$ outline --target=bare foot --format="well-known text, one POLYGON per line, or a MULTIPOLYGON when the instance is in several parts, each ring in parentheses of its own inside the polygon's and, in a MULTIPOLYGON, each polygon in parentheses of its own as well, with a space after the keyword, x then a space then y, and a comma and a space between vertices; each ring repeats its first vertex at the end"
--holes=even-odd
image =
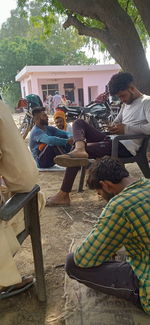
POLYGON ((69 193, 63 192, 64 191, 59 191, 55 196, 51 197, 49 197, 46 201, 46 207, 59 206, 69 206, 70 204, 70 202, 69 193))

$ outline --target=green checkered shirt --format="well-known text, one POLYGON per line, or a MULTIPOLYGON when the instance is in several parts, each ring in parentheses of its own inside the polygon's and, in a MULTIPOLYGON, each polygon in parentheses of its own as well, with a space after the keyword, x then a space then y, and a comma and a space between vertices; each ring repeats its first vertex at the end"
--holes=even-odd
POLYGON ((139 281, 139 292, 141 303, 145 312, 150 313, 150 180, 143 178, 127 187, 115 197, 109 201, 99 218, 97 223, 91 232, 74 254, 74 259, 77 266, 84 267, 89 267, 98 266, 104 262, 109 261, 112 256, 123 246, 125 246, 128 256, 128 260, 139 281))

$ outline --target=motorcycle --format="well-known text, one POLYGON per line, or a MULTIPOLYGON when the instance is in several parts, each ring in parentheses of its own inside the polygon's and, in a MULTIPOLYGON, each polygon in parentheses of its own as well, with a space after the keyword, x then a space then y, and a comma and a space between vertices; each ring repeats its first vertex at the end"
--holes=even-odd
POLYGON ((82 112, 83 108, 79 106, 77 108, 77 106, 75 107, 62 105, 58 105, 57 109, 56 107, 56 112, 57 110, 61 110, 65 113, 66 117, 66 121, 69 122, 67 123, 75 121, 80 116, 82 112))
POLYGON ((23 108, 24 112, 25 110, 25 115, 22 122, 20 128, 19 126, 19 131, 23 138, 24 139, 26 138, 30 130, 32 129, 33 125, 33 118, 32 113, 29 105, 27 108, 23 108))
POLYGON ((84 109, 84 113, 87 114, 89 113, 94 116, 96 120, 100 122, 101 120, 101 123, 107 123, 108 118, 110 114, 110 108, 107 103, 103 103, 91 102, 91 103, 87 105, 84 109))
POLYGON ((121 106, 120 100, 118 100, 118 98, 114 100, 114 99, 110 102, 109 96, 109 92, 107 92, 109 91, 105 92, 99 95, 95 100, 96 103, 99 104, 105 104, 106 108, 107 106, 106 117, 106 122, 108 123, 112 123, 118 114, 120 110, 121 106))
POLYGON ((67 122, 72 122, 76 120, 77 119, 83 119, 96 128, 99 129, 103 130, 103 125, 108 123, 108 118, 110 114, 110 108, 108 104, 106 103, 101 103, 94 101, 96 102, 91 102, 91 103, 84 107, 69 107, 61 105, 59 105, 57 109, 59 110, 63 110, 65 113, 67 122))
POLYGON ((43 108, 43 104, 39 96, 32 94, 25 97, 26 98, 21 98, 18 103, 17 108, 18 109, 22 109, 25 113, 25 115, 21 124, 19 128, 19 130, 24 140, 26 138, 28 134, 31 130, 34 124, 33 121, 32 109, 33 109, 37 107, 43 108))

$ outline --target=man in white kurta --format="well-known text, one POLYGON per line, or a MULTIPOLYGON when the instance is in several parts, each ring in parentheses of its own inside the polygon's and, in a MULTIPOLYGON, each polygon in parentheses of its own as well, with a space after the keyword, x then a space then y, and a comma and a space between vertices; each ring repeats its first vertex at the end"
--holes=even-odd
MULTIPOLYGON (((38 176, 38 172, 34 161, 31 154, 28 149, 24 141, 19 133, 17 128, 12 117, 8 107, 0 99, 0 175, 2 180, 0 190, 1 204, 2 202, 2 198, 6 197, 6 192, 16 193, 27 192, 31 191, 33 187, 37 182, 38 176), (3 186, 3 182, 7 186, 3 186)), ((18 271, 17 267, 14 261, 13 256, 19 248, 20 246, 16 238, 17 234, 18 234, 24 229, 24 225, 23 214, 21 210, 10 222, 0 221, 0 288, 5 287, 22 282, 22 278, 18 271)), ((39 195, 40 205, 40 210, 44 204, 43 199, 41 195, 39 195)))

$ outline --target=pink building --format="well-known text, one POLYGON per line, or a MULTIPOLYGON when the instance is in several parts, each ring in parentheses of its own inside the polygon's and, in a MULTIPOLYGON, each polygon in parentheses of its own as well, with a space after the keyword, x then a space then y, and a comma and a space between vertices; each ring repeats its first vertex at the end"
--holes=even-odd
POLYGON ((120 66, 117 64, 107 64, 105 65, 91 65, 89 66, 85 65, 69 66, 71 65, 63 66, 26 66, 18 73, 16 77, 16 81, 20 82, 21 88, 22 97, 32 93, 40 96, 43 101, 48 94, 54 95, 57 89, 61 95, 69 96, 67 97, 72 101, 74 105, 79 105, 83 106, 87 104, 94 99, 101 93, 105 91, 105 87, 108 83, 112 75, 120 71, 120 66))

